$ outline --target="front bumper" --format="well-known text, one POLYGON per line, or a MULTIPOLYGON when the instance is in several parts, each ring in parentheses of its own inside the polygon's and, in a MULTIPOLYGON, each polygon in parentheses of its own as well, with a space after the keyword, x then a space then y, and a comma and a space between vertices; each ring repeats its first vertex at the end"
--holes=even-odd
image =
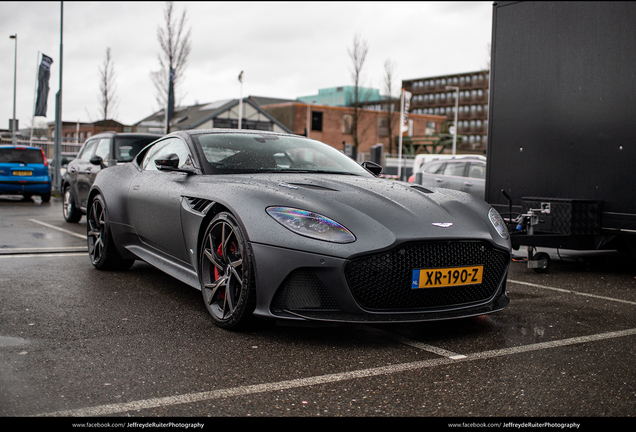
POLYGON ((376 252, 350 259, 335 258, 260 244, 250 244, 254 255, 257 292, 256 316, 264 318, 312 321, 371 323, 417 322, 466 317, 496 312, 508 306, 509 300, 506 294, 506 281, 511 252, 496 248, 486 242, 472 241, 453 241, 449 242, 421 242, 399 245, 387 251, 376 252), (484 264, 484 279, 482 284, 443 288, 411 289, 412 270, 419 268, 460 266, 484 264))

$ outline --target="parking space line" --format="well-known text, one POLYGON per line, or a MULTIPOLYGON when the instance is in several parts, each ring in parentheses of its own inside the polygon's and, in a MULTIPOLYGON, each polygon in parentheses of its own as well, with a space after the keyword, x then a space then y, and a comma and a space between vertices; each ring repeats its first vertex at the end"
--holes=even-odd
POLYGON ((343 381, 384 375, 470 361, 506 356, 526 352, 543 350, 560 347, 609 339, 636 335, 636 328, 553 341, 487 351, 470 354, 458 359, 452 359, 447 357, 352 371, 262 384, 250 385, 210 391, 127 402, 41 414, 38 416, 62 416, 66 417, 79 416, 83 417, 92 416, 99 416, 192 403, 207 401, 229 397, 244 396, 275 391, 326 384, 343 381))
POLYGON ((566 293, 594 298, 611 301, 632 305, 636 305, 636 302, 632 301, 603 296, 575 291, 571 290, 553 287, 546 286, 538 284, 520 281, 508 279, 508 283, 509 282, 522 285, 531 286, 537 288, 551 290, 566 293))
POLYGON ((466 358, 467 356, 450 351, 434 346, 415 341, 407 338, 399 337, 398 340, 401 343, 407 345, 429 352, 451 359, 459 359, 466 358))
POLYGON ((85 240, 86 240, 86 235, 79 234, 75 232, 61 228, 46 223, 35 219, 28 219, 32 222, 48 227, 53 229, 58 230, 85 240))

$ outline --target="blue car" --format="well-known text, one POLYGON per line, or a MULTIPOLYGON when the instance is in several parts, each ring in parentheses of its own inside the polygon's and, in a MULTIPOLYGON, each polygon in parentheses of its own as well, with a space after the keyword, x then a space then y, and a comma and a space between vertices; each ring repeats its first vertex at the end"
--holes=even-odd
POLYGON ((34 195, 39 195, 43 202, 49 202, 51 197, 51 181, 48 169, 48 163, 43 150, 38 147, 6 145, 0 146, 0 195, 21 195, 25 198, 29 198, 34 195))

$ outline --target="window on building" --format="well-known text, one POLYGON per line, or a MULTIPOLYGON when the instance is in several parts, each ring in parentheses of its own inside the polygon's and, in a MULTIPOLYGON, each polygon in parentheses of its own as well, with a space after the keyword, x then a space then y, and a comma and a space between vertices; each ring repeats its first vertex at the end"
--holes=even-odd
POLYGON ((322 131, 323 125, 323 113, 321 112, 316 111, 312 111, 312 125, 311 127, 313 131, 322 131))
MULTIPOLYGON (((343 117, 343 126, 342 133, 345 134, 350 134, 352 133, 352 129, 353 117, 351 114, 344 114, 343 117)), ((313 120, 312 122, 312 129, 313 127, 313 120)))
POLYGON ((385 137, 389 135, 388 128, 388 118, 386 117, 380 117, 378 120, 378 132, 379 136, 384 137, 385 137))

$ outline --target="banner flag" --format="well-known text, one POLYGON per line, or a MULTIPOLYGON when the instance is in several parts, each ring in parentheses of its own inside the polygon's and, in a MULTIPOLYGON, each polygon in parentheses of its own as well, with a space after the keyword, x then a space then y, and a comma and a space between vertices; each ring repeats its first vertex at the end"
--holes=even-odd
POLYGON ((403 90, 403 99, 402 114, 403 116, 400 128, 401 133, 408 130, 408 117, 410 106, 410 102, 412 95, 410 92, 403 90))
POLYGON ((38 86, 36 106, 34 116, 41 116, 46 117, 47 105, 49 90, 50 69, 53 62, 52 58, 42 54, 42 58, 39 70, 38 79, 38 86))

